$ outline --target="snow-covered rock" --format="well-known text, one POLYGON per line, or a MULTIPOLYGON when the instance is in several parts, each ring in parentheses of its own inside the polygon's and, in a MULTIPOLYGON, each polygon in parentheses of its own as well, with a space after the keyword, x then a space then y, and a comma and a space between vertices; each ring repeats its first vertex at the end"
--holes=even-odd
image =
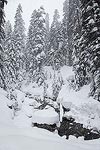
POLYGON ((49 109, 39 110, 34 112, 32 119, 33 124, 34 123, 43 124, 55 124, 59 122, 59 117, 58 113, 55 112, 54 109, 50 108, 49 109))

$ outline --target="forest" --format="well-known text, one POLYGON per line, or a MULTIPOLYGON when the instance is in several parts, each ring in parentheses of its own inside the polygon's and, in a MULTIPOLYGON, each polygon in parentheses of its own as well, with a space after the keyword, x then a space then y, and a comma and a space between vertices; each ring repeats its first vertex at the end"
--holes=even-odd
MULTIPOLYGON (((37 9, 33 10, 30 20, 28 31, 26 31, 25 22, 23 18, 23 8, 21 3, 18 5, 14 19, 14 25, 11 24, 10 20, 6 21, 6 15, 4 9, 9 2, 9 0, 0 0, 0 125, 0 150, 21 150, 21 146, 25 150, 30 146, 23 146, 24 143, 18 148, 16 144, 10 147, 9 143, 7 147, 1 145, 6 141, 1 139, 3 134, 11 135, 8 141, 12 143, 12 137, 18 133, 19 137, 23 135, 23 140, 25 142, 24 136, 29 136, 33 138, 37 137, 43 140, 40 135, 42 135, 48 141, 47 146, 45 140, 42 147, 38 145, 38 141, 31 143, 32 147, 28 149, 31 150, 35 145, 37 150, 47 150, 49 145, 51 145, 53 139, 59 141, 55 146, 59 150, 65 150, 68 144, 68 149, 73 150, 83 149, 86 150, 94 149, 99 150, 100 136, 100 0, 65 0, 63 4, 63 16, 60 20, 59 10, 55 9, 52 22, 50 22, 50 18, 44 7, 42 6, 37 9), (82 137, 86 140, 91 140, 95 141, 91 145, 78 141, 78 147, 73 147, 72 143, 76 141, 74 137, 82 137), (72 142, 65 142, 71 138, 72 142), (50 138, 46 138, 47 134, 50 138), (62 143, 60 147, 58 143, 62 143), (10 129, 13 128, 13 131, 10 129)), ((17 142, 17 137, 14 137, 17 142)))

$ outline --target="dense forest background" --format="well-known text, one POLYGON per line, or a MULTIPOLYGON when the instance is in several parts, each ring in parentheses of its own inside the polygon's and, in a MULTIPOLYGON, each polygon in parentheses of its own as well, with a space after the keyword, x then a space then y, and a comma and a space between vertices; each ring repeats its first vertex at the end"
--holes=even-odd
POLYGON ((43 7, 41 7, 37 10, 34 10, 31 17, 28 32, 25 36, 25 26, 24 21, 22 17, 22 13, 23 13, 21 4, 18 5, 15 16, 15 22, 14 27, 12 27, 10 21, 5 22, 5 18, 3 8, 4 10, 4 3, 8 3, 6 1, 2 0, 0 2, 0 63, 0 86, 7 90, 11 88, 16 88, 20 89, 23 80, 34 81, 34 80, 38 82, 41 80, 41 84, 45 81, 45 76, 43 72, 43 66, 51 66, 55 70, 59 70, 62 66, 66 65, 68 66, 72 66, 75 73, 74 83, 75 85, 75 90, 78 90, 85 85, 90 84, 90 91, 89 95, 100 101, 100 41, 100 2, 96 0, 69 0, 71 1, 65 0, 63 6, 63 17, 62 21, 59 21, 59 13, 57 9, 55 10, 53 18, 53 22, 49 25, 49 14, 46 13, 43 7))

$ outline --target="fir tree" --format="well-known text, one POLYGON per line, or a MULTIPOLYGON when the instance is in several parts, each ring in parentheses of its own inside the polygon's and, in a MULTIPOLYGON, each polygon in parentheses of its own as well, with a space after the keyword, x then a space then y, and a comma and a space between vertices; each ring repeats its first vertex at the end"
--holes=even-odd
POLYGON ((60 17, 57 8, 54 13, 53 20, 52 25, 51 23, 50 36, 50 47, 49 56, 49 60, 48 60, 53 67, 53 69, 55 64, 55 69, 58 69, 61 65, 62 63, 63 65, 62 57, 63 59, 62 54, 62 48, 61 50, 62 46, 62 40, 63 42, 62 35, 62 28, 60 20, 59 22, 59 17, 60 17))
POLYGON ((76 20, 78 8, 79 3, 78 5, 79 1, 80 0, 69 0, 69 7, 68 20, 67 27, 68 41, 68 62, 69 66, 72 66, 73 62, 72 56, 74 47, 74 34, 75 30, 74 32, 76 20))
POLYGON ((99 81, 100 73, 100 51, 99 53, 100 45, 100 2, 96 0, 81 0, 82 7, 82 28, 81 37, 79 43, 79 58, 77 62, 76 69, 76 77, 77 77, 76 81, 78 81, 77 83, 79 86, 80 87, 91 82, 90 93, 90 95, 95 97, 99 102, 100 100, 100 79, 99 81))
POLYGON ((32 17, 31 17, 29 29, 28 33, 27 44, 27 48, 26 53, 28 54, 29 62, 28 60, 29 67, 29 71, 32 77, 33 75, 37 76, 37 83, 41 77, 42 79, 43 72, 42 74, 42 69, 44 64, 43 64, 45 57, 45 39, 46 35, 45 20, 45 12, 43 8, 41 6, 40 9, 36 10, 34 10, 33 14, 32 12, 32 17))
POLYGON ((12 83, 16 82, 15 81, 16 69, 15 70, 16 66, 15 53, 13 43, 13 38, 12 34, 13 36, 12 27, 10 21, 8 21, 7 23, 6 21, 5 28, 5 34, 4 45, 4 49, 5 57, 4 55, 5 60, 6 72, 6 81, 7 87, 10 87, 12 83))
MULTIPOLYGON (((81 18, 82 25, 81 23, 82 28, 80 29, 79 27, 81 26, 77 25, 75 30, 76 30, 77 33, 75 38, 78 40, 74 41, 77 43, 74 44, 75 48, 74 55, 75 59, 74 57, 74 68, 75 70, 76 84, 79 89, 81 89, 79 88, 89 83, 90 78, 89 71, 89 65, 88 60, 89 60, 87 48, 87 44, 86 43, 87 39, 86 35, 87 37, 86 25, 84 21, 85 21, 85 17, 86 17, 84 13, 82 12, 82 17, 81 15, 82 19, 81 18), (77 42, 78 41, 78 44, 77 42)), ((83 9, 81 10, 83 11, 83 9)))
POLYGON ((25 31, 24 22, 22 16, 22 9, 21 4, 19 4, 17 9, 16 11, 15 18, 15 22, 13 36, 14 49, 16 56, 16 65, 17 63, 16 68, 16 78, 17 80, 20 76, 20 72, 23 68, 24 64, 24 57, 25 43, 25 31))
POLYGON ((51 23, 50 36, 50 45, 51 49, 58 50, 59 46, 59 36, 58 33, 59 35, 59 30, 61 26, 61 24, 59 20, 60 17, 59 14, 58 10, 56 9, 54 13, 53 20, 52 25, 51 23))
POLYGON ((7 5, 7 1, 5 0, 0 0, 0 86, 4 88, 5 90, 6 88, 5 77, 5 73, 4 69, 5 71, 4 58, 4 53, 2 44, 5 36, 4 31, 4 25, 5 21, 4 16, 4 4, 6 3, 7 5))
POLYGON ((74 5, 77 5, 75 6, 76 10, 75 8, 74 22, 74 31, 73 29, 74 33, 73 32, 74 36, 74 41, 73 56, 73 65, 75 65, 75 62, 76 64, 78 57, 79 59, 79 44, 81 36, 82 29, 81 16, 82 15, 81 12, 81 4, 79 0, 76 0, 74 5))
POLYGON ((69 8, 69 4, 68 0, 65 0, 63 4, 63 13, 62 26, 62 35, 63 39, 62 50, 64 60, 64 64, 67 65, 68 65, 68 35, 67 31, 68 33, 67 28, 68 20, 69 8))
POLYGON ((88 52, 90 68, 89 69, 91 75, 94 79, 94 86, 92 83, 93 88, 91 89, 94 89, 94 96, 99 102, 100 100, 100 2, 96 0, 91 0, 93 1, 89 1, 84 3, 82 2, 84 8, 86 5, 86 11, 84 12, 87 16, 88 17, 87 21, 86 18, 84 19, 87 24, 87 34, 86 38, 88 39, 86 43, 88 48, 88 52))
MULTIPOLYGON (((49 20, 49 14, 47 12, 45 19, 46 32, 45 43, 45 49, 46 59, 46 63, 49 58, 49 56, 50 42, 50 33, 49 20)), ((46 65, 50 65, 48 64, 50 63, 46 64, 46 65)))

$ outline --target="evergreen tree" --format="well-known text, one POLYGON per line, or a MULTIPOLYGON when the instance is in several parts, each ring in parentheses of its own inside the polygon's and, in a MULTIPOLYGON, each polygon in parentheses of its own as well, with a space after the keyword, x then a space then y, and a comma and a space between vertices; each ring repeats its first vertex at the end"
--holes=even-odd
POLYGON ((62 46, 62 40, 63 42, 62 35, 62 29, 61 22, 59 20, 60 17, 57 8, 54 13, 53 20, 53 21, 51 25, 50 34, 50 47, 49 56, 49 60, 48 60, 53 67, 53 69, 55 64, 55 69, 58 69, 61 65, 62 63, 63 65, 62 57, 63 59, 62 54, 62 48, 61 50, 62 46))
POLYGON ((16 65, 17 63, 16 68, 16 79, 20 78, 20 74, 21 76, 20 70, 21 72, 24 66, 24 58, 25 42, 25 31, 24 22, 22 16, 22 9, 21 4, 19 4, 17 9, 16 11, 15 18, 15 22, 13 36, 14 49, 16 57, 15 60, 16 58, 16 65))
POLYGON ((76 67, 76 80, 79 87, 84 86, 82 85, 88 84, 91 80, 90 95, 95 97, 99 102, 100 100, 100 78, 99 80, 100 74, 100 51, 99 53, 100 45, 100 2, 96 0, 81 0, 82 8, 81 6, 82 14, 82 28, 81 37, 79 43, 79 56, 76 67))
POLYGON ((90 68, 89 64, 88 60, 89 60, 88 54, 88 50, 86 42, 87 42, 87 33, 86 28, 87 24, 84 22, 86 18, 84 17, 86 17, 84 13, 85 12, 83 8, 82 11, 82 16, 81 23, 82 21, 81 27, 82 25, 81 34, 79 34, 79 31, 77 35, 78 42, 78 44, 76 40, 76 42, 74 46, 75 46, 75 50, 74 52, 75 56, 74 54, 76 60, 75 61, 74 68, 75 70, 76 84, 79 89, 81 89, 79 88, 89 83, 90 78, 89 71, 89 66, 90 68))
POLYGON ((77 64, 77 60, 79 57, 79 44, 81 36, 82 29, 81 16, 81 5, 80 0, 76 0, 74 5, 77 5, 75 6, 76 10, 75 8, 74 22, 74 34, 73 32, 74 36, 74 41, 73 56, 73 64, 74 66, 76 62, 77 64))
POLYGON ((33 14, 32 12, 32 17, 31 17, 29 29, 28 34, 27 43, 26 52, 28 54, 29 62, 27 58, 29 69, 29 73, 30 71, 31 76, 37 76, 37 83, 39 79, 42 78, 43 73, 42 72, 43 65, 45 57, 45 39, 46 35, 45 18, 45 12, 43 8, 44 7, 40 7, 40 9, 36 10, 34 10, 33 14))
MULTIPOLYGON (((84 15, 85 13, 88 19, 86 20, 85 16, 84 18, 84 22, 86 26, 87 24, 87 32, 86 39, 87 39, 86 43, 87 47, 89 62, 88 61, 90 68, 89 66, 89 71, 92 77, 93 79, 94 77, 94 84, 92 83, 92 89, 94 89, 94 96, 99 102, 100 100, 100 2, 96 0, 91 0, 93 1, 83 2, 82 0, 82 5, 85 10, 84 15)), ((92 81, 93 81, 92 79, 91 83, 92 81)))
POLYGON ((78 6, 78 0, 69 0, 69 7, 68 20, 67 27, 68 41, 68 62, 69 66, 72 66, 73 63, 72 56, 73 51, 74 47, 74 29, 76 21, 76 13, 78 6))
POLYGON ((4 53, 2 44, 5 36, 4 31, 4 25, 5 21, 4 16, 4 4, 6 3, 7 5, 7 1, 5 0, 0 0, 0 86, 4 88, 5 90, 6 88, 5 77, 5 73, 4 69, 5 71, 4 58, 4 53))
POLYGON ((7 23, 6 21, 5 28, 5 32, 4 47, 4 51, 5 57, 4 55, 5 60, 6 72, 6 81, 7 87, 11 86, 12 82, 13 84, 15 80, 16 71, 15 67, 16 68, 15 52, 14 49, 13 42, 13 38, 12 34, 13 36, 12 27, 10 21, 8 21, 7 23))
MULTIPOLYGON (((46 59, 46 63, 49 58, 49 56, 50 42, 50 34, 49 21, 49 14, 47 12, 45 19, 46 32, 45 43, 45 49, 46 59)), ((50 64, 45 64, 48 65, 50 64)))
POLYGON ((58 50, 59 46, 59 35, 58 37, 59 31, 61 24, 59 20, 60 17, 59 14, 58 10, 56 9, 54 13, 53 20, 53 21, 51 25, 50 34, 50 45, 51 49, 58 50))
POLYGON ((62 35, 63 39, 62 50, 64 60, 64 64, 67 65, 68 65, 68 35, 67 31, 68 33, 67 28, 68 20, 69 8, 69 4, 68 0, 64 0, 66 1, 63 3, 63 13, 62 26, 62 35))

